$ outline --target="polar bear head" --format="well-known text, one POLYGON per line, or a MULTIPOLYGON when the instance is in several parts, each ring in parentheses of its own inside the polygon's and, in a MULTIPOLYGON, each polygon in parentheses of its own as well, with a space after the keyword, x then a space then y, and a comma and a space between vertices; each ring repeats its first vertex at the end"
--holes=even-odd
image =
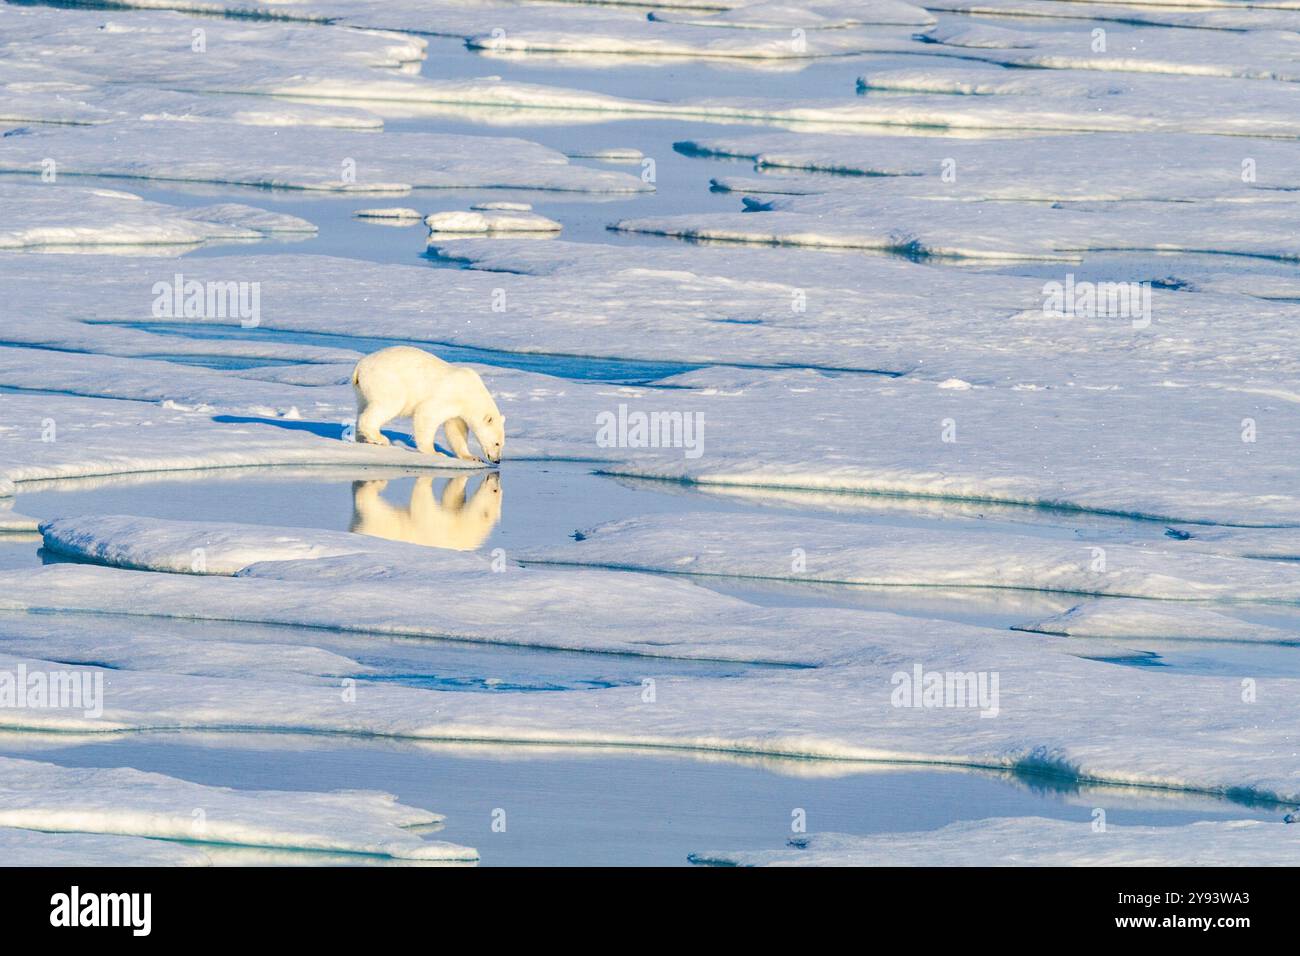
POLYGON ((476 385, 472 391, 470 400, 466 404, 462 417, 476 438, 485 456, 493 463, 500 463, 502 456, 505 438, 505 417, 500 411, 486 386, 476 372, 470 369, 462 369, 470 375, 476 385))
POLYGON ((486 456, 492 463, 500 463, 502 456, 505 438, 505 418, 498 410, 486 414, 478 424, 472 426, 476 437, 486 456))

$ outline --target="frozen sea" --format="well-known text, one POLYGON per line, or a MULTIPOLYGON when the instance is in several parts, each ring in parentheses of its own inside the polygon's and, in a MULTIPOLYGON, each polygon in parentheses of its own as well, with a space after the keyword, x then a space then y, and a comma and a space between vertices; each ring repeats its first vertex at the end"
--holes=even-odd
POLYGON ((21 862, 158 860, 223 864, 669 865, 797 861, 806 842, 818 863, 1086 863, 1215 861, 1295 864, 1297 830, 1280 822, 1300 801, 1300 419, 1300 249, 1293 229, 1300 72, 1293 63, 1300 11, 1068 4, 1031 0, 1033 15, 971 16, 897 3, 738 4, 728 11, 545 4, 307 3, 334 24, 199 15, 175 10, 0 6, 0 205, 0 269, 7 292, 0 343, 0 845, 21 862), (510 422, 499 470, 416 454, 402 419, 387 450, 350 442, 350 371, 359 354, 410 343, 481 371, 510 422), (701 451, 601 441, 597 423, 625 405, 703 422, 701 451), (181 277, 257 286, 256 316, 159 311, 157 288, 181 277), (553 235, 430 233, 423 216, 519 204, 563 227, 553 235), (1049 310, 1046 287, 1131 283, 1146 314, 1049 310), (13 695, 18 673, 102 680, 100 713, 13 695), (994 680, 1001 702, 900 699, 899 683, 932 671, 994 680), (357 216, 400 207, 418 217, 357 216))

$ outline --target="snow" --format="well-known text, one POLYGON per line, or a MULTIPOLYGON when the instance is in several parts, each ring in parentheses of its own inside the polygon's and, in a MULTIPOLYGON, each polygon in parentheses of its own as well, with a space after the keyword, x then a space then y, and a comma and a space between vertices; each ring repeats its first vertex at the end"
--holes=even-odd
POLYGON ((99 834, 283 849, 331 851, 416 860, 476 861, 476 850, 443 842, 424 840, 408 829, 441 821, 440 815, 401 805, 392 795, 367 791, 339 791, 331 793, 246 791, 200 785, 134 769, 94 769, 64 768, 34 761, 0 758, 0 826, 50 832, 99 834))
MULTIPOLYGON (((288 750, 319 733, 371 748, 406 741, 629 748, 862 767, 877 762, 1048 775, 1075 786, 1276 801, 1300 800, 1295 758, 1300 686, 1285 660, 1300 603, 1299 286, 1286 269, 1300 258, 1289 201, 1300 179, 1290 140, 1299 135, 1294 0, 1256 7, 987 0, 997 19, 934 15, 900 0, 676 1, 658 7, 351 0, 128 0, 136 12, 0 6, 0 124, 3 128, 0 249, 6 325, 0 343, 0 533, 26 567, 0 572, 0 676, 75 670, 103 681, 102 711, 25 701, 0 707, 0 730, 17 740, 131 741, 139 731, 221 742, 272 735, 288 750), (356 482, 349 531, 133 515, 130 496, 96 495, 170 474, 392 479, 472 478, 497 508, 515 477, 404 448, 353 443, 351 371, 359 355, 396 342, 467 349, 508 420, 511 457, 589 462, 625 504, 574 536, 525 545, 491 507, 403 511, 356 482), (198 246, 315 236, 311 210, 340 195, 349 202, 310 248, 340 249, 338 229, 409 243, 409 266, 308 254, 264 244, 231 256, 198 246), (590 676, 468 694, 435 679, 450 658, 487 687, 507 646, 522 671, 547 654, 590 676), (1051 305, 1050 290, 1117 274, 1141 287, 1138 315, 1051 305), (607 440, 604 420, 663 413, 694 426, 695 443, 607 440), (191 283, 256 289, 256 314, 170 307, 191 283), (948 706, 919 692, 933 674, 974 675, 981 697, 948 706), (637 119, 617 129, 484 136, 483 125, 574 126, 637 119), (431 238, 363 229, 346 215, 375 223, 429 225, 431 238), (78 184, 77 176, 136 181, 148 196, 78 184), (416 32, 467 44, 444 65, 416 32), (255 207, 233 202, 248 187, 296 190, 255 207), (662 197, 632 166, 658 154, 662 197), (517 82, 560 63, 567 85, 517 82), (272 17, 193 17, 167 8, 272 17)), ((473 862, 476 851, 422 838, 441 817, 381 793, 230 790, 127 769, 81 770, 0 757, 0 851, 7 859, 203 863, 293 860, 473 862)), ((1081 821, 971 820, 934 833, 813 837, 787 850, 702 855, 718 862, 936 862, 1101 863, 1290 861, 1281 824, 1235 822, 1094 832, 1081 821)))
POLYGON ((1291 644, 1300 643, 1300 634, 1293 630, 1255 623, 1233 615, 1221 608, 1211 609, 1203 605, 1182 606, 1125 600, 1084 602, 1059 615, 1017 626, 1018 630, 1080 638, 1144 638, 1291 644))
MULTIPOLYGON (((858 615, 829 614, 822 635, 793 648, 778 637, 797 625, 798 615, 788 610, 762 611, 745 602, 656 576, 627 577, 602 570, 576 572, 514 567, 494 573, 486 557, 404 544, 356 534, 113 516, 89 516, 56 520, 43 525, 47 550, 120 568, 175 573, 183 579, 151 578, 149 597, 103 607, 119 613, 244 620, 608 653, 812 666, 856 652, 858 615), (423 588, 444 589, 454 580, 458 599, 431 618, 423 588), (648 635, 670 621, 675 631, 673 641, 657 641, 648 635), (591 592, 618 592, 618 602, 593 606, 591 592), (196 575, 236 576, 237 581, 222 585, 195 579, 196 575), (589 627, 575 634, 565 621, 580 614, 589 627), (509 574, 509 600, 503 600, 501 574, 509 574), (506 632, 489 638, 485 627, 490 621, 506 632)), ((6 592, 9 607, 86 610, 81 596, 97 590, 96 581, 117 581, 130 592, 139 577, 101 568, 61 567, 49 573, 44 597, 18 584, 6 592)), ((881 627, 897 628, 899 621, 884 615, 881 627)))
MULTIPOLYGON (((817 0, 797 4, 780 0, 761 0, 757 2, 732 5, 717 2, 716 7, 730 6, 720 12, 702 12, 688 8, 653 9, 649 14, 650 21, 684 23, 706 27, 723 26, 746 29, 785 30, 796 28, 821 30, 840 29, 868 24, 922 26, 933 24, 936 20, 925 9, 899 0, 869 0, 854 2, 843 0, 817 0)), ((700 6, 713 7, 714 3, 706 2, 700 6)))
POLYGON ((42 70, 51 62, 61 71, 80 74, 98 85, 121 83, 193 92, 232 74, 250 85, 300 75, 304 70, 333 71, 340 76, 364 76, 413 64, 425 57, 426 40, 398 33, 352 30, 322 30, 315 25, 214 18, 197 19, 174 12, 80 11, 6 5, 0 12, 0 47, 10 68, 42 70))
MULTIPOLYGON (((1297 696, 1292 678, 1262 678, 1248 699, 1236 678, 1129 668, 1073 656, 1087 649, 1071 641, 875 612, 822 608, 811 631, 803 608, 763 608, 668 577, 623 571, 549 569, 531 564, 494 574, 483 558, 358 537, 354 552, 326 557, 342 533, 197 524, 139 518, 60 519, 46 531, 94 556, 168 570, 210 545, 215 577, 68 564, 0 575, 5 610, 244 621, 613 653, 800 665, 752 672, 743 678, 659 677, 655 700, 647 704, 638 685, 532 695, 494 695, 466 704, 454 693, 359 681, 355 701, 342 701, 303 677, 303 670, 329 673, 344 662, 308 657, 228 680, 219 676, 240 654, 217 641, 185 657, 104 640, 104 653, 123 666, 110 674, 101 718, 28 706, 0 713, 9 729, 104 730, 157 727, 264 729, 427 738, 663 747, 825 758, 934 762, 951 765, 1035 769, 1081 780, 1214 792, 1241 791, 1285 801, 1300 795, 1293 759, 1297 696), (999 695, 982 708, 897 706, 897 676, 916 669, 997 675, 999 695), (427 595, 450 590, 458 597, 430 620, 427 595), (240 560, 254 560, 234 577, 220 576, 240 560)), ((691 570, 758 563, 764 555, 726 552, 727 532, 669 518, 658 553, 653 537, 628 535, 620 554, 692 556, 691 570)), ((810 578, 837 564, 851 567, 869 548, 835 547, 834 527, 801 519, 802 536, 781 542, 783 560, 802 541, 810 578)), ((1147 556, 1146 582, 1169 590, 1199 566, 1195 555, 1178 562, 1159 552, 1147 556)), ((38 668, 39 631, 0 651, 0 668, 38 668)), ((1294 571, 1265 567, 1256 571, 1230 570, 1222 580, 1262 589, 1294 571)), ((572 544, 571 552, 611 546, 618 529, 572 544)), ((1108 545, 1110 566, 1139 561, 1133 548, 1108 545)), ((979 543, 948 541, 950 553, 979 557, 979 543)), ((774 564, 779 536, 760 519, 747 518, 771 543, 774 564)), ((871 535, 913 544, 916 536, 875 527, 871 535)), ((1032 558, 1032 538, 1006 543, 1032 558)), ((1139 572, 1121 567, 1118 577, 1139 581, 1139 572)), ((937 563, 933 552, 909 559, 937 563)), ((990 550, 1003 540, 988 532, 990 550)))
MULTIPOLYGON (((261 330, 332 333, 339 348, 278 343, 273 333, 257 341, 196 341, 83 321, 151 321, 152 297, 140 294, 160 280, 174 283, 175 267, 141 260, 77 261, 80 273, 96 278, 97 298, 88 304, 57 286, 60 264, 0 257, 12 318, 4 337, 9 342, 138 357, 179 352, 350 364, 373 345, 347 342, 356 335, 423 341, 436 354, 440 343, 518 352, 776 368, 781 365, 892 373, 940 381, 955 377, 978 385, 1127 387, 1168 383, 1300 395, 1300 355, 1285 328, 1300 318, 1296 303, 1233 291, 1151 289, 1151 326, 1142 330, 1119 316, 1045 315, 1043 279, 979 275, 893 259, 855 257, 847 270, 841 257, 815 251, 671 247, 641 248, 632 262, 618 246, 448 239, 431 250, 475 267, 475 271, 375 265, 305 256, 224 257, 220 263, 185 263, 184 280, 261 282, 261 330), (504 290, 507 312, 492 312, 494 289, 504 290), (727 302, 725 315, 715 315, 708 303, 727 302), (911 321, 916 308, 925 308, 927 323, 911 321)), ((154 370, 125 396, 232 403, 237 396, 198 391, 203 381, 221 389, 229 377, 186 370, 159 390, 161 371, 154 370)), ((330 399, 330 414, 345 415, 352 405, 351 393, 259 392, 248 390, 263 406, 282 407, 330 399)), ((59 385, 54 375, 42 380, 17 362, 5 385, 59 385)), ((237 326, 236 318, 211 317, 169 320, 201 327, 237 326)), ((345 384, 348 371, 320 369, 325 380, 345 384)), ((590 408, 615 407, 618 400, 596 394, 590 408)), ((585 409, 575 425, 591 451, 585 409)), ((560 384, 535 378, 511 380, 531 388, 560 384)), ((1065 265, 1051 277, 1060 283, 1074 269, 1065 265)))
POLYGON ((487 234, 520 233, 559 233, 563 227, 560 223, 539 214, 528 212, 488 210, 484 211, 449 211, 431 214, 424 221, 433 234, 450 233, 487 234))
POLYGON ((165 530, 128 516, 97 516, 93 519, 57 519, 40 526, 48 550, 120 567, 180 573, 231 574, 259 561, 286 561, 321 558, 356 553, 364 539, 341 533, 334 536, 336 543, 328 544, 286 531, 275 532, 268 538, 263 530, 234 525, 207 526, 185 522, 169 525, 165 530), (171 536, 180 536, 182 543, 178 548, 171 536))
POLYGON ((1300 69, 1296 68, 1294 38, 1286 31, 1253 30, 1245 33, 1221 33, 1208 44, 1203 36, 1191 30, 1154 30, 1126 27, 1106 28, 1104 49, 1098 49, 1090 30, 1056 33, 1010 29, 982 24, 954 22, 931 28, 924 36, 943 51, 959 51, 963 59, 981 60, 1005 66, 1047 69, 1079 69, 1111 72, 1160 73, 1191 76, 1213 76, 1292 82, 1300 81, 1300 69))
POLYGON ((920 199, 928 196, 967 201, 995 200, 1029 202, 1211 201, 1274 202, 1281 193, 1300 188, 1300 163, 1289 143, 1252 142, 1250 150, 1258 175, 1252 182, 1242 179, 1242 145, 1229 138, 1184 135, 1091 134, 1084 149, 1078 136, 954 142, 946 139, 780 133, 692 140, 677 145, 689 155, 749 159, 764 176, 743 180, 736 192, 784 191, 841 195, 884 193, 920 199), (842 176, 805 176, 802 172, 837 173, 842 176))
POLYGON ((25 482, 83 477, 261 466, 366 464, 465 470, 466 465, 449 456, 427 458, 403 449, 342 442, 343 418, 332 425, 334 438, 314 433, 311 429, 278 425, 272 409, 264 415, 234 416, 232 421, 216 422, 210 408, 130 401, 112 401, 72 396, 10 394, 0 406, 0 437, 8 443, 0 476, 12 487, 25 482), (50 421, 54 424, 56 440, 43 442, 41 435, 50 421))
POLYGON ((863 836, 835 833, 815 833, 792 839, 784 850, 706 851, 691 855, 693 863, 748 866, 1095 866, 1099 867, 1293 865, 1297 855, 1296 834, 1284 824, 1251 820, 1200 822, 1178 826, 1151 827, 1107 824, 1103 830, 1095 829, 1092 819, 1075 822, 1032 817, 990 818, 952 824, 934 831, 863 836))
POLYGON ((823 196, 790 196, 757 201, 749 213, 668 216, 627 219, 614 224, 617 230, 693 239, 881 251, 919 256, 1006 261, 1080 261, 1085 253, 1105 251, 1200 253, 1300 261, 1300 243, 1289 224, 1290 209, 1284 201, 1207 207, 1133 202, 1116 207, 1079 205, 1043 208, 1013 203, 974 204, 935 198, 896 197, 874 186, 854 193, 839 191, 823 196))
MULTIPOLYGON (((716 368, 673 376, 673 391, 572 381, 500 368, 482 370, 512 424, 509 454, 601 458, 621 473, 715 485, 778 487, 1052 506, 1188 521, 1252 525, 1300 524, 1293 455, 1298 358, 1284 329, 1294 322, 1295 304, 1224 293, 1154 292, 1150 330, 1113 318, 1063 320, 1043 313, 1041 282, 946 272, 905 262, 862 259, 851 277, 835 258, 813 253, 779 262, 766 252, 727 266, 723 250, 638 250, 635 265, 616 270, 617 252, 591 245, 461 241, 453 244, 485 267, 527 270, 527 274, 369 266, 308 257, 226 258, 212 271, 186 265, 187 277, 262 281, 266 326, 530 350, 526 328, 541 329, 556 352, 747 364, 775 354, 790 362, 891 370, 903 377, 764 368, 716 368), (620 406, 704 415, 703 455, 689 459, 681 449, 604 448, 597 443, 597 416, 620 406), (947 286, 925 326, 908 321, 918 287, 936 293, 947 286), (718 323, 700 303, 725 294, 731 315, 757 324, 718 323), (495 288, 505 289, 508 322, 490 309, 495 288), (982 289, 1021 290, 991 307, 982 289), (820 441, 807 449, 805 421, 820 421, 820 441), (572 412, 558 419, 550 410, 560 394, 572 412), (810 305, 802 314, 790 306, 800 289, 810 305), (953 420, 955 442, 943 441, 944 419, 953 420), (948 378, 965 381, 970 389, 939 388, 948 378), (665 296, 665 278, 681 293, 665 296), (876 409, 866 421, 853 410, 876 409)), ((252 376, 139 359, 0 348, 0 384, 133 400, 102 404, 52 395, 6 397, 10 434, 32 436, 7 457, 2 476, 19 481, 143 470, 304 463, 426 464, 409 450, 370 448, 337 441, 354 412, 346 350, 272 343, 190 342, 213 354, 251 352, 336 364, 252 376), (43 419, 51 418, 76 441, 37 442, 43 419)), ((130 260, 98 272, 94 304, 66 298, 38 264, 5 272, 11 314, 24 316, 9 334, 58 347, 142 355, 168 353, 175 338, 71 321, 75 318, 149 318, 150 297, 140 294, 173 269, 130 260)), ((1270 538, 1224 545, 1228 553, 1289 555, 1296 546, 1270 538)))
POLYGON ((413 189, 476 188, 515 188, 566 192, 631 193, 653 189, 636 176, 572 165, 562 153, 519 139, 424 133, 386 133, 383 137, 361 136, 347 131, 306 128, 242 128, 237 139, 220 124, 120 123, 70 131, 59 126, 36 130, 7 142, 0 169, 11 172, 39 172, 44 157, 59 157, 60 175, 92 175, 151 180, 215 183, 346 193, 405 193, 413 189))
POLYGON ((5 614, 0 646, 7 653, 56 659, 63 667, 83 670, 105 668, 105 685, 111 687, 112 671, 128 669, 239 680, 254 673, 280 681, 337 687, 341 678, 367 678, 377 670, 347 656, 311 644, 287 643, 285 632, 272 632, 269 638, 247 633, 203 639, 191 629, 182 638, 174 622, 99 616, 90 636, 68 627, 68 619, 44 614, 5 614))
MULTIPOLYGON (((1063 655, 1040 637, 1023 640, 1005 632, 961 629, 958 641, 918 632, 913 619, 902 619, 887 640, 863 649, 857 662, 809 668, 770 668, 741 678, 657 677, 653 699, 643 698, 643 685, 524 694, 477 695, 358 681, 354 698, 322 687, 272 679, 234 680, 139 670, 115 671, 106 687, 103 717, 30 706, 0 710, 0 723, 9 730, 223 729, 228 732, 272 730, 425 739, 619 746, 830 759, 912 762, 1041 772, 1072 780, 1240 795, 1293 803, 1300 795, 1294 760, 1297 689, 1295 679, 1260 678, 1248 702, 1238 679, 1159 673, 1063 655), (898 679, 916 671, 984 674, 1000 688, 987 706, 897 706, 898 679)), ((18 582, 18 589, 45 606, 51 603, 56 577, 98 580, 97 598, 127 602, 113 576, 141 573, 89 568, 55 568, 18 582)), ((185 592, 212 600, 224 587, 241 588, 256 602, 247 579, 167 575, 160 583, 173 601, 185 592)), ((0 655, 0 670, 49 668, 38 660, 0 655)), ((151 586, 136 602, 161 600, 151 586)), ((182 606, 170 602, 164 614, 183 614, 182 606)))
POLYGON ((1108 2, 1053 0, 927 0, 927 10, 989 16, 1073 19, 1161 26, 1175 26, 1215 30, 1240 30, 1245 29, 1294 30, 1300 27, 1300 16, 1293 5, 1289 10, 1286 3, 1273 4, 1199 3, 1195 0, 1182 0, 1177 4, 1133 2, 1108 2))
POLYGON ((0 826, 0 855, 8 866, 23 867, 78 866, 101 867, 136 866, 201 866, 209 864, 210 858, 201 850, 195 847, 141 838, 80 833, 49 833, 0 826))
POLYGON ((0 226, 0 250, 99 247, 105 251, 132 250, 147 246, 186 247, 208 243, 258 240, 273 235, 311 235, 316 227, 300 218, 232 203, 188 209, 143 200, 134 194, 112 190, 9 182, 0 184, 0 201, 5 207, 5 220, 0 226))
POLYGON ((526 560, 710 577, 798 581, 869 586, 1015 589, 1181 601, 1197 599, 1234 602, 1300 602, 1300 574, 1283 562, 1266 562, 1199 554, 1169 539, 1168 547, 1141 547, 1112 542, 1031 540, 968 527, 963 534, 954 529, 876 528, 865 542, 859 522, 770 515, 752 517, 741 526, 717 523, 715 514, 689 513, 630 519, 584 531, 584 540, 526 555, 526 560), (791 552, 800 547, 804 563, 792 569, 791 552))
POLYGON ((406 207, 386 207, 382 208, 372 208, 357 210, 353 215, 359 218, 374 220, 392 220, 403 225, 424 220, 424 215, 418 210, 406 207))
POLYGON ((704 57, 761 61, 800 60, 865 53, 912 52, 917 45, 909 30, 903 26, 802 31, 809 22, 801 16, 780 30, 734 29, 735 23, 712 29, 699 25, 706 21, 682 24, 653 19, 629 20, 625 14, 590 12, 570 27, 555 27, 549 17, 530 18, 515 16, 503 27, 478 32, 467 38, 467 46, 491 56, 530 53, 566 54, 571 62, 575 55, 630 55, 656 57, 704 57))

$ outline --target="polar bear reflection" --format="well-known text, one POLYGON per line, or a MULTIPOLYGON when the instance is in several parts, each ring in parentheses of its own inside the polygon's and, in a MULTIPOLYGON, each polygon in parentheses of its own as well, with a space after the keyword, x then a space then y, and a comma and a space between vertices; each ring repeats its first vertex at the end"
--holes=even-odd
POLYGON ((466 501, 466 492, 469 476, 456 477, 446 481, 439 499, 435 497, 432 477, 416 478, 407 507, 394 506, 380 496, 388 481, 358 481, 353 483, 353 514, 350 530, 357 533, 438 548, 467 551, 479 548, 501 519, 502 503, 500 474, 494 472, 485 476, 475 492, 466 501))

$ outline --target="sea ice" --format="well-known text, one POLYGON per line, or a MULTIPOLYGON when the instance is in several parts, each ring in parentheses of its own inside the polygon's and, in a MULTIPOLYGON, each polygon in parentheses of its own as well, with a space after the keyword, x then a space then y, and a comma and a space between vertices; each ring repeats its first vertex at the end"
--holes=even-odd
POLYGON ((1243 176, 1243 152, 1240 142, 1220 137, 1182 135, 1104 134, 955 142, 947 139, 778 133, 684 141, 676 148, 692 156, 751 159, 758 171, 774 174, 746 181, 735 191, 804 194, 883 194, 968 200, 1007 200, 1031 202, 1180 201, 1276 201, 1280 195, 1300 188, 1300 161, 1287 143, 1259 142, 1249 148, 1255 176, 1243 176), (839 174, 812 176, 786 174, 790 171, 839 174))
POLYGON ((0 827, 0 855, 6 866, 29 867, 205 866, 211 862, 209 856, 197 847, 137 837, 81 833, 50 833, 34 830, 0 827))
POLYGON ((207 243, 257 240, 268 237, 313 234, 316 227, 300 218, 232 203, 189 209, 143 200, 134 194, 112 190, 8 182, 0 184, 0 201, 5 207, 4 223, 0 223, 0 250, 30 249, 53 250, 96 247, 104 251, 137 250, 141 247, 189 247, 207 243))
POLYGON ((693 863, 721 865, 762 866, 1094 866, 1100 867, 1294 865, 1297 855, 1294 834, 1285 824, 1254 820, 1212 821, 1161 827, 1105 824, 1100 830, 1093 820, 1067 821, 1033 817, 1010 817, 958 822, 933 831, 877 834, 866 836, 820 832, 793 839, 784 850, 698 852, 690 856, 693 863))
MULTIPOLYGON (((114 671, 105 687, 103 716, 33 705, 0 709, 0 725, 10 730, 105 732, 151 728, 266 732, 270 730, 450 740, 622 746, 814 758, 910 762, 1054 774, 1073 780, 1237 795, 1288 803, 1300 799, 1294 759, 1299 681, 1283 678, 1252 679, 1249 695, 1236 677, 1160 673, 1061 654, 1046 638, 946 625, 957 638, 944 639, 941 629, 920 633, 915 619, 900 619, 889 639, 862 651, 861 662, 810 668, 769 668, 740 678, 660 675, 652 683, 536 694, 467 694, 361 681, 335 688, 269 679, 227 679, 130 670, 114 671)), ((165 575, 162 584, 210 594, 249 583, 246 579, 165 575)), ((48 671, 57 664, 0 653, 0 670, 48 671)), ((28 574, 17 583, 37 601, 51 601, 28 574)), ((77 567, 64 575, 128 575, 141 573, 77 567)), ((787 641, 793 630, 783 623, 768 639, 787 641)), ((862 626, 876 623, 870 615, 858 615, 862 626)))
POLYGON ((540 233, 553 234, 561 232, 562 224, 537 213, 505 210, 488 210, 484 211, 448 211, 431 214, 424 220, 434 236, 443 233, 489 234, 540 233))
POLYGON ((1171 539, 1165 547, 1137 546, 1106 540, 1104 547, 1080 537, 1072 541, 1034 539, 971 528, 874 528, 865 540, 860 522, 776 515, 748 516, 744 522, 718 522, 714 513, 687 513, 627 519, 584 531, 584 540, 527 553, 525 561, 616 568, 703 577, 793 581, 848 585, 1040 590, 1178 601, 1193 600, 1288 603, 1300 602, 1300 571, 1286 562, 1267 562, 1200 554, 1171 539))
POLYGON ((1294 82, 1300 80, 1300 69, 1296 66, 1294 37, 1286 31, 1259 30, 1219 33, 1210 44, 1196 30, 1130 28, 1126 26, 1103 29, 1101 43, 1091 29, 1081 28, 1076 32, 1056 32, 1015 30, 954 20, 929 29, 923 38, 945 50, 959 51, 962 58, 996 63, 1003 66, 1048 69, 1080 69, 1113 72, 1162 73, 1195 76, 1214 76, 1294 82))
POLYGON ((1016 626, 1016 630, 1081 638, 1129 639, 1133 638, 1300 644, 1300 632, 1252 622, 1233 615, 1230 608, 1160 604, 1128 600, 1087 601, 1059 615, 1031 623, 1016 626))
POLYGON ((390 794, 355 790, 326 793, 236 790, 195 784, 162 775, 130 769, 65 768, 33 761, 0 757, 0 826, 51 832, 88 833, 285 849, 337 851, 414 860, 476 861, 476 850, 440 841, 426 840, 409 831, 412 827, 437 823, 442 816, 402 805, 390 794))
POLYGON ((894 25, 927 26, 936 21, 923 7, 896 0, 813 0, 797 4, 782 0, 762 0, 758 2, 735 4, 715 3, 711 0, 697 0, 699 7, 666 5, 667 9, 652 9, 648 17, 653 21, 683 23, 705 27, 727 27, 774 30, 809 29, 819 30, 840 29, 864 25, 894 25), (720 12, 713 12, 719 7, 726 7, 720 12))
POLYGON ((560 152, 520 139, 429 133, 386 133, 381 137, 329 129, 241 127, 237 138, 219 124, 121 123, 87 129, 72 129, 73 138, 65 138, 66 128, 50 127, 11 140, 0 158, 0 171, 40 173, 43 161, 53 156, 61 175, 85 175, 359 193, 403 193, 416 188, 513 188, 568 192, 629 193, 653 190, 637 176, 574 165, 560 152))
POLYGON ((1023 17, 1079 20, 1220 30, 1297 30, 1300 26, 1299 7, 1285 3, 1203 3, 1196 0, 1180 0, 1176 6, 1165 0, 1159 3, 1147 3, 1142 0, 1107 2, 1056 0, 927 0, 927 10, 981 16, 1023 17))
POLYGON ((612 227, 622 231, 695 239, 839 249, 865 249, 917 256, 1008 261, 1079 261, 1087 252, 1183 252, 1300 261, 1300 243, 1290 225, 1290 206, 1285 201, 1214 205, 1170 203, 1078 204, 1043 207, 1011 202, 969 203, 942 197, 918 198, 891 195, 887 186, 850 192, 841 190, 822 196, 787 196, 749 202, 750 213, 694 214, 621 220, 612 227))

